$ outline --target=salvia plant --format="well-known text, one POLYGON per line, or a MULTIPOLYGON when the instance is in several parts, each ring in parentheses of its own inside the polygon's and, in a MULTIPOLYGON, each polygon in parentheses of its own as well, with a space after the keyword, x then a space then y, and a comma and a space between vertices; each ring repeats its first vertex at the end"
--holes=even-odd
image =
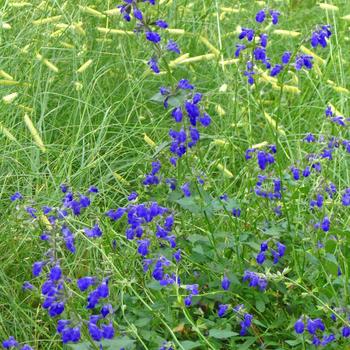
MULTIPOLYGON (((212 108, 212 97, 197 80, 173 63, 183 51, 169 26, 173 19, 161 17, 164 1, 126 0, 116 6, 119 21, 146 50, 146 75, 153 77, 165 77, 154 91, 148 92, 152 108, 167 118, 166 129, 162 130, 165 142, 155 148, 152 158, 144 164, 145 172, 132 181, 134 189, 112 207, 105 205, 103 189, 91 184, 79 192, 68 183, 61 184, 52 198, 43 203, 23 194, 25 190, 14 193, 8 201, 13 221, 19 223, 35 237, 37 250, 29 259, 32 265, 30 278, 22 281, 25 302, 39 305, 53 335, 65 349, 272 349, 326 347, 346 350, 350 337, 349 274, 347 262, 348 210, 350 206, 350 186, 337 178, 339 159, 345 159, 350 152, 349 117, 342 115, 328 100, 319 109, 319 116, 327 127, 323 129, 303 130, 298 135, 300 149, 293 153, 285 141, 288 132, 275 116, 279 111, 270 106, 263 92, 270 88, 269 97, 281 105, 286 92, 299 93, 305 79, 310 79, 313 70, 319 75, 321 70, 317 62, 327 55, 333 39, 333 25, 324 22, 306 32, 293 45, 286 40, 286 50, 276 53, 273 47, 276 40, 276 28, 287 16, 276 8, 264 7, 247 19, 247 25, 237 28, 231 55, 249 100, 263 117, 272 136, 268 141, 248 145, 239 156, 243 164, 237 184, 242 190, 237 194, 232 186, 211 185, 204 159, 205 149, 221 142, 211 137, 211 128, 221 121, 220 110, 212 108), (317 279, 326 287, 323 293, 312 282, 317 279), (297 217, 292 211, 291 207, 298 207, 297 217), (298 86, 292 85, 291 78, 299 82, 298 86), (311 275, 304 276, 311 269, 311 275)), ((10 336, 2 342, 3 348, 29 350, 31 341, 10 336)), ((210 166, 217 166, 216 176, 234 177, 220 159, 213 159, 210 166)), ((146 143, 154 142, 145 134, 146 143)))

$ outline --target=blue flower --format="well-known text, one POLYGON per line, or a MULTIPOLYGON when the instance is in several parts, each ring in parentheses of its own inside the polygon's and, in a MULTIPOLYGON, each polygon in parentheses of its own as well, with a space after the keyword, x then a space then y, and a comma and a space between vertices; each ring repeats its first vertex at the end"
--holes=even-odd
POLYGON ((291 52, 287 51, 285 52, 284 52, 281 58, 282 63, 286 65, 287 64, 288 64, 291 58, 291 52))
POLYGON ((313 48, 315 48, 319 45, 323 47, 324 49, 327 45, 327 41, 326 39, 330 38, 331 34, 330 27, 329 25, 324 25, 326 26, 322 26, 322 28, 317 30, 312 33, 310 41, 313 48))
POLYGON ((102 329, 103 337, 106 339, 112 339, 114 337, 115 333, 114 328, 112 323, 108 323, 110 324, 104 325, 102 327, 103 331, 102 329))
POLYGON ((238 44, 236 44, 235 58, 236 57, 237 59, 240 55, 241 51, 244 51, 242 50, 246 49, 246 45, 238 44))
POLYGON ((295 332, 299 334, 302 334, 304 331, 305 326, 304 325, 303 321, 300 319, 299 319, 295 322, 294 326, 295 332))
POLYGON ((259 265, 262 265, 264 262, 266 258, 265 253, 263 252, 261 252, 257 255, 256 260, 259 265))
POLYGON ((116 210, 112 210, 112 209, 107 212, 106 213, 106 214, 111 220, 116 221, 120 219, 124 214, 126 211, 127 210, 123 208, 119 208, 116 210))
POLYGON ((201 124, 205 127, 208 127, 210 125, 211 121, 211 117, 208 115, 210 114, 204 113, 202 117, 199 119, 201 124))
POLYGON ((135 18, 140 21, 144 20, 143 19, 143 15, 141 11, 141 10, 136 7, 134 7, 133 13, 135 18))
POLYGON ((136 199, 137 199, 138 195, 138 193, 134 191, 132 192, 131 192, 127 199, 129 200, 127 201, 132 201, 136 199))
POLYGON ((293 176, 293 179, 297 181, 298 180, 300 179, 300 171, 299 169, 295 167, 291 167, 291 171, 293 176))
POLYGON ((184 303, 186 307, 188 307, 192 305, 192 294, 189 295, 184 298, 184 303))
POLYGON ((13 336, 10 336, 9 339, 6 340, 2 342, 3 347, 6 349, 10 349, 12 347, 16 347, 18 346, 18 342, 16 340, 13 336))
POLYGON ((172 114, 173 117, 176 122, 180 123, 182 121, 183 117, 183 113, 181 107, 177 107, 173 109, 172 114))
POLYGON ((191 195, 190 185, 188 182, 186 183, 182 186, 181 185, 181 189, 185 197, 190 197, 191 195))
POLYGON ((62 271, 59 265, 55 265, 57 266, 52 267, 50 271, 49 278, 53 281, 58 281, 60 279, 62 275, 62 271))
POLYGON ((311 69, 313 65, 312 61, 313 59, 313 57, 308 55, 301 54, 297 56, 295 62, 295 68, 298 70, 302 69, 303 66, 308 69, 311 69))
POLYGON ((159 70, 158 62, 156 57, 152 57, 147 63, 151 70, 157 74, 160 73, 160 68, 159 70))
POLYGON ((138 253, 143 256, 144 256, 148 255, 149 251, 149 249, 148 251, 151 241, 147 239, 143 240, 139 240, 138 243, 138 253))
POLYGON ((54 317, 58 316, 64 312, 65 306, 63 302, 54 302, 49 308, 49 316, 53 318, 54 317))
POLYGON ((37 277, 41 274, 43 266, 47 263, 42 261, 38 261, 36 262, 32 265, 32 274, 36 277, 37 277))
POLYGON ((34 287, 30 282, 26 281, 25 281, 22 286, 22 289, 25 290, 33 290, 34 288, 34 287))
POLYGON ((277 249, 279 256, 279 257, 283 257, 285 254, 286 246, 283 244, 279 242, 277 242, 277 249))
POLYGON ((233 208, 232 211, 232 215, 235 217, 240 217, 241 215, 241 210, 238 208, 233 208))
POLYGON ((322 320, 318 318, 313 320, 309 318, 307 322, 307 329, 309 333, 314 335, 318 329, 319 330, 324 331, 325 329, 325 328, 324 324, 322 320))
POLYGON ((267 251, 268 249, 268 242, 266 241, 264 242, 262 242, 260 246, 261 253, 262 252, 267 251))
POLYGON ((102 236, 102 232, 98 224, 95 224, 93 228, 92 229, 84 228, 83 230, 87 237, 91 238, 95 238, 100 237, 102 236))
POLYGON ((68 188, 66 184, 62 184, 61 183, 60 188, 62 192, 62 193, 66 193, 68 190, 68 188))
POLYGON ((254 77, 255 72, 251 71, 244 71, 244 75, 247 76, 247 81, 249 85, 253 85, 255 81, 253 75, 254 77))
POLYGON ((221 285, 224 290, 228 290, 230 286, 231 282, 227 277, 226 275, 225 275, 221 282, 221 285))
POLYGON ((105 304, 107 305, 103 305, 101 309, 101 315, 105 318, 108 314, 112 314, 113 313, 113 309, 111 304, 105 304))
POLYGON ((194 86, 190 84, 188 80, 186 79, 181 79, 178 83, 177 87, 178 89, 187 90, 193 90, 194 88, 194 86))
POLYGON ((228 305, 220 304, 218 310, 218 315, 220 318, 224 317, 225 314, 228 308, 228 305))
POLYGON ((272 18, 272 24, 274 25, 278 24, 278 21, 280 14, 278 11, 274 10, 270 10, 270 14, 272 18))
POLYGON ((162 20, 158 20, 154 22, 156 23, 155 24, 160 28, 164 29, 168 28, 168 23, 166 21, 162 20))
POLYGON ((344 326, 342 329, 342 336, 346 338, 348 338, 350 335, 350 327, 348 326, 344 326))
POLYGON ((100 341, 103 337, 102 331, 101 330, 96 324, 89 322, 88 327, 89 333, 92 339, 96 341, 100 341))
POLYGON ((271 77, 275 77, 276 76, 283 70, 283 66, 279 64, 276 64, 271 70, 270 75, 271 77))
POLYGON ((75 343, 79 341, 81 337, 80 327, 69 328, 71 327, 64 327, 61 332, 58 333, 61 333, 62 342, 65 344, 69 342, 73 342, 75 343))
POLYGON ((260 10, 256 15, 256 17, 255 18, 258 23, 260 23, 264 22, 265 18, 266 18, 266 14, 264 10, 260 10))
POLYGON ((160 36, 157 32, 153 32, 150 31, 146 32, 146 39, 154 43, 157 43, 161 41, 161 37, 160 36))
MULTIPOLYGON (((253 50, 255 60, 264 62, 266 59, 266 49, 261 47, 258 47, 253 50)), ((249 67, 247 67, 248 70, 252 70, 253 69, 253 65, 250 61, 249 63, 249 67)))
POLYGON ((328 232, 330 228, 330 221, 328 217, 326 216, 325 216, 321 224, 321 227, 324 232, 328 232))
POLYGON ((23 199, 23 195, 22 197, 21 193, 17 192, 15 192, 10 198, 11 201, 14 201, 23 199))
POLYGON ((34 214, 38 211, 34 208, 30 207, 26 207, 25 209, 30 216, 35 219, 36 218, 38 217, 34 214))
POLYGON ((167 50, 170 51, 174 52, 178 54, 180 54, 180 50, 177 43, 174 40, 170 39, 167 44, 166 47, 167 50))
POLYGON ((173 256, 177 263, 178 262, 181 260, 181 251, 179 248, 174 254, 173 252, 173 256))
POLYGON ((260 45, 264 48, 268 47, 267 46, 268 39, 268 35, 266 34, 261 34, 260 37, 260 45))
POLYGON ((343 194, 342 197, 342 205, 345 206, 350 206, 350 188, 347 188, 343 194))
POLYGON ((324 335, 322 339, 321 344, 323 346, 325 346, 331 342, 332 342, 336 339, 335 338, 334 334, 330 334, 328 335, 324 335))
POLYGON ((83 277, 77 280, 77 284, 78 288, 82 291, 86 291, 89 287, 94 285, 96 283, 96 279, 95 277, 85 276, 87 277, 83 277))
POLYGON ((239 36, 240 41, 241 40, 245 38, 247 38, 247 39, 250 43, 254 38, 255 33, 253 29, 247 28, 243 28, 242 27, 241 32, 239 36))

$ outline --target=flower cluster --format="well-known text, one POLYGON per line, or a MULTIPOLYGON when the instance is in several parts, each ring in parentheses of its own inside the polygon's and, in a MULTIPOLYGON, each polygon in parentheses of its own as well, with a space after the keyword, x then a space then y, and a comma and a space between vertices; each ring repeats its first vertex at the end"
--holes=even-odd
POLYGON ((330 25, 322 25, 321 28, 319 28, 312 33, 310 42, 312 47, 315 48, 319 45, 324 48, 327 46, 327 39, 329 39, 332 34, 332 33, 330 30, 330 25))
POLYGON ((199 287, 198 284, 195 284, 191 285, 186 285, 185 289, 191 293, 185 297, 184 302, 185 306, 188 307, 192 305, 192 299, 193 295, 197 295, 199 294, 198 287, 199 287))
POLYGON ((248 148, 245 153, 245 159, 247 160, 252 159, 254 153, 255 154, 256 154, 257 161, 260 169, 265 170, 268 164, 273 164, 275 161, 274 155, 277 151, 276 146, 274 145, 270 145, 268 150, 266 151, 262 150, 258 150, 255 148, 248 148))
POLYGON ((243 281, 246 282, 244 281, 249 281, 249 287, 255 287, 260 288, 258 289, 262 291, 266 290, 268 282, 266 278, 263 275, 247 270, 244 272, 243 281))
POLYGON ((204 127, 208 127, 211 122, 211 118, 208 113, 206 113, 200 105, 203 97, 201 93, 194 92, 195 88, 187 79, 181 79, 173 90, 163 87, 159 90, 164 99, 163 103, 166 108, 175 101, 182 100, 183 103, 175 105, 171 113, 172 117, 176 123, 180 124, 181 126, 180 130, 170 129, 169 134, 171 139, 170 152, 174 155, 169 159, 172 165, 176 166, 177 160, 183 156, 186 152, 197 144, 200 138, 200 133, 198 129, 198 125, 202 125, 204 127), (183 118, 185 114, 188 118, 183 118))
MULTIPOLYGON (((307 319, 306 324, 306 328, 309 334, 312 335, 312 344, 316 346, 325 346, 330 343, 336 340, 335 335, 331 333, 332 334, 323 334, 321 340, 318 333, 322 333, 321 334, 325 331, 325 326, 323 321, 319 318, 314 319, 308 318, 307 319)), ((305 324, 302 318, 300 318, 295 322, 294 327, 296 333, 300 334, 304 333, 305 328, 305 324)), ((344 333, 347 334, 347 331, 344 333)))
POLYGON ((273 259, 273 264, 277 264, 280 258, 281 258, 285 255, 286 247, 285 245, 279 242, 277 242, 276 247, 277 245, 277 250, 268 247, 268 242, 266 241, 260 244, 260 251, 257 256, 256 260, 259 265, 261 265, 265 262, 266 258, 266 253, 269 249, 273 259))
POLYGON ((272 180, 273 184, 273 190, 266 189, 266 181, 268 177, 264 175, 259 174, 261 175, 258 175, 258 181, 256 182, 255 189, 255 194, 260 197, 269 199, 270 200, 277 200, 282 198, 282 187, 281 180, 277 178, 276 178, 272 180))
MULTIPOLYGON (((137 252, 143 258, 144 272, 148 271, 150 265, 155 264, 152 275, 155 280, 159 281, 161 285, 166 285, 175 283, 177 279, 174 274, 165 273, 164 269, 172 264, 170 261, 161 255, 157 258, 151 258, 148 256, 152 253, 156 257, 158 253, 154 249, 164 247, 164 243, 167 242, 170 248, 174 249, 177 247, 175 235, 171 234, 174 223, 174 217, 170 210, 159 205, 155 202, 150 203, 131 204, 124 208, 112 209, 105 213, 112 221, 117 221, 126 215, 128 225, 125 233, 128 240, 137 240, 137 252)), ((173 257, 176 263, 181 259, 181 251, 178 250, 173 253, 173 257)), ((153 163, 153 170, 158 172, 159 168, 158 163, 153 163)), ((146 177, 156 176, 151 174, 146 177)))
MULTIPOLYGON (((124 4, 118 6, 122 15, 125 20, 129 22, 131 19, 131 13, 136 20, 136 24, 135 33, 144 33, 146 40, 152 42, 155 46, 154 55, 149 59, 148 64, 151 70, 155 73, 160 73, 159 60, 164 52, 167 51, 175 52, 176 54, 180 54, 180 50, 176 42, 172 39, 168 40, 167 45, 161 45, 162 38, 157 30, 164 30, 168 28, 168 23, 161 19, 153 20, 148 16, 144 15, 143 11, 140 9, 138 0, 124 0, 124 4)), ((152 5, 155 5, 155 0, 145 1, 152 5)))
MULTIPOLYGON (((292 54, 289 50, 284 52, 281 57, 281 63, 276 63, 275 65, 271 65, 271 60, 268 56, 266 50, 268 43, 268 34, 263 33, 259 30, 243 27, 238 37, 239 40, 247 39, 247 44, 236 44, 235 57, 240 57, 242 53, 250 49, 249 53, 246 56, 246 67, 244 74, 247 78, 248 83, 252 86, 255 82, 254 76, 260 73, 259 65, 263 68, 267 69, 270 76, 275 77, 281 73, 285 67, 289 67, 292 58, 292 54)), ((328 25, 324 25, 320 28, 313 32, 311 39, 311 44, 314 48, 321 44, 322 48, 327 46, 327 39, 329 39, 331 35, 331 27, 328 25)), ((304 67, 310 70, 313 66, 313 56, 302 53, 298 53, 295 57, 294 68, 298 71, 304 67)), ((271 9, 269 10, 263 9, 256 14, 255 18, 257 23, 263 23, 267 17, 267 14, 271 16, 273 25, 277 25, 280 14, 279 12, 271 9)))
POLYGON ((14 337, 10 336, 9 339, 5 340, 2 342, 2 346, 6 349, 11 349, 28 350, 32 350, 34 349, 30 346, 26 344, 25 344, 22 346, 19 345, 19 344, 14 337))
POLYGON ((350 122, 350 118, 344 118, 342 115, 338 116, 332 111, 332 107, 331 106, 327 106, 325 113, 326 117, 329 117, 331 121, 343 127, 347 127, 349 120, 350 122))

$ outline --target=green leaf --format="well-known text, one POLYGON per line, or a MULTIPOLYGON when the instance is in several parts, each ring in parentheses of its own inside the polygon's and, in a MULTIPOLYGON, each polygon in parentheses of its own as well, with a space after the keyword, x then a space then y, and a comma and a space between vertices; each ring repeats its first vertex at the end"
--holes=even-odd
POLYGON ((332 240, 327 240, 325 244, 325 251, 328 253, 334 253, 335 250, 337 245, 336 241, 331 239, 332 240))
POLYGON ((255 305, 256 303, 256 307, 258 311, 262 313, 263 312, 264 312, 266 308, 265 306, 265 302, 261 299, 259 299, 261 298, 257 299, 255 305))
MULTIPOLYGON (((130 350, 135 348, 135 344, 134 346, 135 341, 125 336, 123 337, 117 338, 110 340, 102 340, 101 342, 103 346, 104 349, 111 349, 109 350, 119 349, 124 347, 126 350, 130 350)), ((73 350, 89 350, 93 349, 90 343, 88 342, 81 342, 83 343, 75 344, 69 344, 69 347, 73 350)), ((95 343, 97 347, 101 343, 95 343)))
POLYGON ((201 208, 195 202, 193 196, 189 197, 185 197, 175 201, 184 209, 188 210, 193 213, 196 214, 200 213, 201 212, 201 208))
POLYGON ((227 329, 226 330, 218 329, 211 329, 209 332, 209 336, 214 338, 221 339, 225 339, 236 336, 239 334, 237 333, 227 329))
POLYGON ((250 349, 250 346, 256 342, 256 338, 254 337, 250 337, 250 338, 246 340, 246 342, 239 346, 239 349, 242 350, 246 350, 250 349))
POLYGON ((135 345, 134 346, 135 340, 129 338, 125 336, 124 337, 112 339, 113 340, 104 340, 101 342, 104 348, 107 347, 111 349, 111 350, 123 348, 128 349, 134 349, 135 345))
POLYGON ((83 343, 74 344, 70 344, 68 345, 70 349, 75 350, 91 350, 91 344, 87 342, 83 342, 83 343))
POLYGON ((193 342, 195 341, 190 341, 186 340, 186 341, 181 342, 182 347, 186 350, 189 350, 194 349, 202 345, 201 344, 199 341, 193 342))
POLYGON ((333 275, 337 276, 338 270, 338 264, 337 260, 335 256, 327 252, 325 258, 326 256, 325 268, 327 272, 333 275))
POLYGON ((163 103, 165 98, 159 91, 158 93, 157 93, 150 98, 150 100, 154 102, 163 103))
POLYGON ((289 345, 293 347, 301 344, 301 339, 296 339, 294 340, 286 340, 285 342, 289 345))

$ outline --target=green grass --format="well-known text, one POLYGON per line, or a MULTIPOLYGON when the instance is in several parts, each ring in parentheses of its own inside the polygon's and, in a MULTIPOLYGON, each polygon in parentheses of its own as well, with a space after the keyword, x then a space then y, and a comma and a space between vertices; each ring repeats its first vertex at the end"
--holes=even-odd
MULTIPOLYGON (((30 272, 33 261, 40 258, 42 251, 36 238, 39 228, 32 232, 15 216, 13 206, 9 207, 9 196, 17 190, 40 204, 52 204, 60 198, 59 184, 65 182, 81 192, 91 184, 97 185, 103 194, 97 199, 100 212, 125 203, 125 196, 133 190, 145 193, 140 182, 158 152, 144 141, 144 132, 158 145, 168 142, 168 130, 172 124, 170 113, 150 100, 161 85, 168 85, 181 78, 188 77, 205 96, 206 109, 213 118, 213 124, 205 131, 203 139, 188 164, 182 162, 176 175, 180 183, 203 173, 207 191, 217 196, 225 192, 241 200, 245 209, 250 208, 244 220, 238 224, 220 214, 210 226, 188 213, 178 218, 181 237, 188 237, 193 233, 207 234, 214 227, 223 232, 261 232, 261 222, 265 215, 264 206, 247 192, 247 184, 253 185, 255 169, 244 161, 244 152, 250 146, 264 141, 275 143, 277 133, 264 119, 263 111, 272 115, 285 130, 287 136, 277 139, 281 149, 278 156, 278 165, 282 169, 302 158, 305 152, 300 140, 307 131, 322 135, 330 130, 322 112, 329 101, 346 116, 350 115, 349 94, 335 92, 327 81, 332 80, 336 85, 349 88, 349 23, 339 17, 350 13, 346 1, 334 1, 340 8, 339 13, 319 9, 315 1, 271 1, 269 6, 277 8, 283 13, 279 29, 298 30, 307 38, 313 27, 320 23, 331 23, 335 31, 329 47, 319 53, 325 61, 320 78, 315 71, 299 74, 300 95, 271 90, 271 85, 259 82, 255 90, 250 91, 241 72, 244 67, 235 64, 222 67, 219 59, 176 66, 171 76, 149 74, 146 63, 152 52, 151 45, 145 45, 143 38, 124 35, 105 35, 98 32, 96 26, 132 30, 132 24, 124 23, 119 16, 97 18, 82 11, 75 1, 27 1, 32 5, 20 8, 13 7, 13 1, 2 0, 0 7, 0 23, 10 23, 11 29, 0 29, 0 68, 20 83, 15 86, 0 86, 0 98, 16 91, 19 96, 9 105, 0 100, 0 123, 14 135, 16 142, 0 132, 0 267, 0 340, 12 335, 38 349, 62 349, 59 335, 55 335, 55 324, 41 308, 39 297, 33 297, 21 291, 23 281, 31 279, 30 272), (47 151, 42 153, 22 119, 26 112, 21 105, 31 108, 28 114, 39 132, 47 151), (84 35, 68 28, 53 37, 56 23, 76 23, 81 21, 84 35), (63 17, 55 23, 33 25, 32 21, 59 15, 63 17), (58 67, 58 73, 52 71, 35 57, 39 53, 58 67), (226 177, 216 166, 220 163, 233 173, 233 178, 226 177), (94 62, 82 73, 77 73, 77 69, 90 58, 94 62), (218 104, 226 111, 223 116, 217 112, 218 104), (224 140, 226 145, 217 145, 212 140, 224 140), (129 185, 117 178, 114 173, 122 175, 129 185), (227 92, 218 90, 227 83, 227 92)), ((250 1, 240 1, 241 13, 226 13, 223 18, 217 11, 223 7, 232 7, 232 1, 175 0, 165 2, 154 10, 160 17, 168 20, 171 28, 182 28, 191 35, 176 36, 183 53, 195 56, 211 52, 198 38, 203 35, 218 49, 225 60, 233 58, 237 38, 234 32, 237 25, 251 26, 259 5, 250 1)), ((115 296, 120 314, 124 292, 128 305, 136 305, 135 295, 130 297, 121 277, 139 279, 139 262, 134 255, 127 257, 121 249, 108 260, 105 255, 111 252, 110 242, 115 236, 130 254, 133 244, 123 242, 123 229, 106 225, 107 234, 94 250, 89 248, 91 244, 81 236, 83 242, 78 251, 79 263, 67 255, 70 271, 93 272, 102 262, 116 274, 121 285, 115 296)), ((341 188, 349 185, 349 158, 341 155, 327 168, 327 176, 341 188)), ((301 40, 271 34, 275 58, 287 49, 296 50, 301 40)), ((298 221, 301 210, 297 194, 292 200, 289 222, 297 232, 306 231, 306 225, 298 221)), ((309 263, 298 259, 299 252, 296 248, 290 266, 302 282, 306 277, 302 267, 309 263)), ((116 7, 113 1, 81 1, 80 6, 92 6, 101 12, 116 7)), ((167 310, 153 324, 162 324, 160 318, 173 329, 177 318, 167 310)), ((137 334, 131 325, 135 316, 125 325, 127 334, 145 339, 145 334, 137 334)), ((185 270, 197 265, 196 259, 188 253, 185 257, 185 270)), ((273 311, 260 312, 262 322, 273 317, 273 311)), ((159 292, 149 289, 149 299, 160 300, 159 292)), ((219 274, 213 263, 204 267, 209 273, 219 274)), ((341 225, 348 228, 349 220, 347 215, 341 225)), ((226 269, 231 269, 234 259, 227 262, 226 269)), ((239 254, 245 255, 250 249, 246 247, 239 254)), ((345 256, 342 262, 345 269, 348 263, 345 256)), ((277 298, 282 304, 283 295, 279 294, 277 298)), ((309 279, 303 286, 310 289, 309 279)), ((290 243, 299 241, 296 235, 290 243)), ((349 137, 347 128, 342 135, 349 137)))

